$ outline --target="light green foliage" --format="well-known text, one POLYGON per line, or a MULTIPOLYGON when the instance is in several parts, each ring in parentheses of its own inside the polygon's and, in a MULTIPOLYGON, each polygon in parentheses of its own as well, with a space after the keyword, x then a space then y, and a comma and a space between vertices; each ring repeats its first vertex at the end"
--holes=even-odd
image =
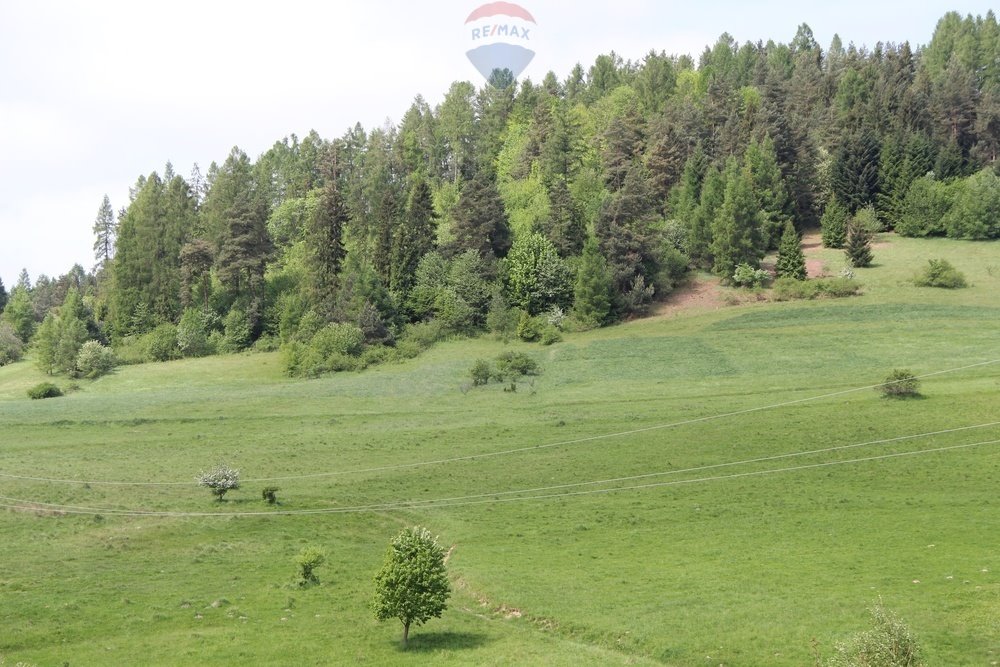
POLYGON ((509 350, 497 356, 495 363, 496 372, 495 377, 500 380, 516 380, 524 376, 532 376, 539 375, 541 371, 539 364, 533 357, 525 353, 509 350))
POLYGON ((845 245, 847 236, 847 228, 850 215, 846 208, 833 196, 828 203, 821 218, 822 240, 824 247, 831 248, 841 248, 845 245))
POLYGON ((865 230, 870 234, 875 234, 884 231, 884 224, 879 220, 875 207, 870 204, 858 209, 855 214, 852 222, 865 230))
POLYGON ((913 181, 903 201, 902 214, 895 228, 900 235, 917 237, 935 235, 942 235, 946 233, 945 218, 952 206, 954 186, 935 179, 931 176, 924 176, 913 181))
POLYGON ((992 169, 984 169, 957 185, 953 204, 943 221, 949 237, 976 240, 1000 238, 1000 217, 997 213, 1000 209, 1000 176, 992 169))
POLYGON ((326 561, 326 555, 324 551, 317 547, 313 546, 306 546, 295 557, 295 563, 298 568, 298 573, 297 586, 304 587, 319 584, 319 578, 315 571, 320 566, 326 561))
POLYGON ((253 326, 250 317, 246 311, 238 307, 233 307, 227 314, 223 322, 223 352, 237 352, 247 348, 251 344, 253 326))
POLYGON ((775 268, 777 277, 787 277, 802 281, 807 277, 807 273, 804 254, 801 247, 801 241, 791 221, 787 221, 781 239, 775 268))
POLYGON ((533 316, 526 311, 521 311, 517 327, 517 336, 522 340, 528 342, 533 342, 538 340, 541 336, 544 325, 543 319, 537 316, 533 316))
POLYGON ((915 285, 923 287, 936 287, 952 289, 968 287, 968 283, 964 275, 949 262, 944 259, 930 259, 927 264, 914 278, 915 285))
POLYGON ((880 393, 884 396, 890 398, 907 398, 919 396, 919 390, 920 382, 913 372, 908 369, 894 369, 876 389, 880 393))
POLYGON ((382 567, 374 577, 375 589, 372 603, 375 619, 382 621, 396 617, 403 625, 402 644, 406 646, 411 624, 421 625, 432 618, 439 617, 446 609, 451 590, 446 571, 444 550, 426 528, 414 527, 403 530, 392 542, 386 554, 382 567))
POLYGON ((497 289, 491 299, 486 321, 487 329, 498 338, 502 340, 508 340, 515 334, 519 320, 518 309, 511 308, 502 290, 497 289))
POLYGON ((34 314, 32 304, 31 295, 28 289, 22 286, 16 286, 11 292, 3 314, 3 321, 13 327, 18 337, 25 343, 29 342, 35 330, 34 314))
POLYGON ((161 362, 178 358, 180 354, 177 343, 177 327, 168 323, 159 325, 141 338, 146 360, 161 362))
POLYGON ((766 270, 756 268, 749 264, 745 263, 741 263, 736 268, 731 278, 732 284, 737 287, 756 288, 762 287, 770 278, 770 274, 766 270))
POLYGON ((922 659, 919 645, 908 625, 892 612, 884 607, 880 599, 871 609, 871 628, 858 634, 851 639, 836 646, 834 656, 825 663, 827 667, 921 667, 925 664, 922 659))
POLYGON ((231 467, 225 463, 220 463, 210 470, 200 472, 196 479, 199 485, 208 488, 218 501, 222 501, 228 491, 240 489, 240 471, 231 467))
POLYGON ((106 374, 115 368, 117 362, 113 350, 96 341, 87 341, 81 347, 75 363, 77 373, 83 377, 93 379, 106 374))
POLYGON ((33 400, 36 400, 63 396, 62 390, 57 386, 50 382, 43 382, 29 389, 27 392, 28 397, 33 400))
POLYGON ((472 378, 474 387, 487 384, 494 373, 492 365, 488 360, 482 359, 477 359, 470 370, 470 374, 472 378))
POLYGON ((848 277, 823 278, 808 280, 800 280, 786 277, 775 280, 772 294, 775 301, 807 300, 822 298, 839 298, 858 295, 861 289, 859 283, 848 277))
POLYGON ((19 361, 23 355, 24 344, 18 336, 14 328, 8 322, 0 322, 0 366, 2 366, 19 361))
POLYGON ((214 351, 210 342, 210 334, 218 329, 219 319, 214 311, 203 308, 186 308, 177 326, 177 346, 183 356, 188 357, 197 357, 210 354, 214 351))
POLYGON ((507 291, 512 304, 524 309, 533 315, 540 313, 554 306, 568 307, 572 300, 572 275, 564 260, 560 258, 552 242, 537 232, 530 232, 517 238, 509 254, 503 261, 507 291))

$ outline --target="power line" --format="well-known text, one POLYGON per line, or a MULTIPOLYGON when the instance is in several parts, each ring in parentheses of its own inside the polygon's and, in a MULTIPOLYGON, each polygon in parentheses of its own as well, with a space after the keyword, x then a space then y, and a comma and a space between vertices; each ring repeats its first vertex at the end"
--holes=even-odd
MULTIPOLYGON (((838 461, 825 462, 765 470, 608 488, 498 498, 496 494, 484 494, 448 499, 397 502, 372 505, 304 510, 285 510, 242 512, 195 512, 127 510, 88 507, 39 502, 3 496, 0 499, 9 503, 0 503, 0 507, 23 511, 43 511, 85 515, 104 514, 129 517, 196 518, 225 517, 300 516, 375 512, 380 511, 415 509, 433 509, 477 505, 542 500, 573 497, 728 480, 836 466, 955 451, 1000 443, 1000 439, 974 443, 895 453, 838 461)), ((620 480, 605 480, 597 483, 612 483, 620 480)), ((525 490, 518 493, 547 490, 543 489, 525 490)))
MULTIPOLYGON (((634 435, 712 421, 816 401, 874 389, 903 381, 897 380, 783 402, 628 430, 511 449, 430 460, 355 469, 283 476, 263 477, 244 479, 246 483, 287 481, 333 477, 354 474, 385 472, 499 457, 634 435)), ((151 487, 192 486, 197 482, 169 481, 165 482, 131 481, 83 480, 21 475, 0 472, 0 477, 24 481, 97 486, 147 486, 151 487)), ((915 377, 922 379, 1000 363, 1000 359, 988 361, 923 374, 915 377)))

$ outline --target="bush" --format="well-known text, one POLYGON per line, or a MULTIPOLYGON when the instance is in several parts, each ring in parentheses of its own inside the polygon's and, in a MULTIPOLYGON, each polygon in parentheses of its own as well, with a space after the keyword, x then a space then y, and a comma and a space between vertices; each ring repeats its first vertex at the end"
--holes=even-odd
POLYGON ((3 321, 0 325, 0 366, 2 366, 19 361, 23 355, 24 346, 23 343, 12 326, 3 321))
POLYGON ((527 376, 538 375, 540 371, 538 363, 530 356, 524 353, 512 351, 507 351, 500 355, 496 359, 496 372, 494 376, 501 381, 505 379, 514 380, 522 376, 527 376))
POLYGON ((878 217, 876 212, 873 206, 869 204, 857 211, 853 219, 853 223, 859 226, 872 235, 883 232, 885 227, 882 222, 878 217))
POLYGON ((346 323, 328 324, 317 333, 310 342, 310 346, 322 357, 328 358, 334 355, 356 356, 362 351, 364 343, 364 333, 357 325, 346 323))
POLYGON ((543 321, 541 318, 533 317, 526 311, 522 311, 520 319, 517 328, 517 334, 520 339, 529 342, 537 341, 541 335, 543 326, 543 321))
POLYGON ((219 316, 213 311, 206 308, 188 308, 182 316, 177 328, 177 346, 183 356, 188 357, 199 357, 214 353, 215 349, 210 343, 210 335, 219 327, 219 316))
POLYGON ((842 277, 817 279, 801 281, 791 278, 783 277, 776 280, 773 286, 773 299, 777 301, 808 300, 822 298, 838 298, 856 295, 860 293, 860 285, 850 278, 842 277))
POLYGON ((547 325, 542 331, 540 338, 540 344, 547 346, 559 342, 563 339, 559 329, 552 325, 547 325))
POLYGON ((770 275, 765 269, 757 269, 746 263, 742 263, 737 266, 731 280, 735 286, 750 288, 758 288, 764 285, 770 279, 770 275))
POLYGON ((473 365, 470 371, 474 386, 487 385, 494 372, 492 366, 489 361, 482 359, 478 359, 473 365))
POLYGON ((57 386, 50 382, 45 382, 32 387, 27 391, 27 395, 34 400, 50 398, 63 396, 63 392, 57 386))
POLYGON ((228 491, 240 488, 240 473, 238 469, 234 469, 223 463, 220 463, 214 468, 208 471, 202 471, 196 478, 200 486, 208 487, 213 495, 221 502, 224 496, 228 491))
POLYGON ((111 371, 117 364, 114 352, 97 341, 88 341, 81 347, 76 360, 76 369, 80 376, 92 379, 99 377, 111 371))
POLYGON ((904 369, 896 369, 875 389, 885 397, 894 398, 906 398, 919 396, 919 380, 910 370, 904 369))
POLYGON ((271 505, 277 504, 277 498, 276 494, 280 489, 277 487, 269 486, 262 489, 262 499, 266 502, 271 505))
POLYGON ((229 312, 224 319, 223 334, 223 351, 231 353, 238 352, 250 346, 253 334, 253 328, 249 314, 240 308, 234 307, 229 312))
POLYGON ((918 643, 907 625, 890 611, 885 609, 880 601, 871 608, 872 628, 858 634, 847 642, 836 645, 834 656, 826 663, 828 667, 922 667, 923 663, 918 643))
POLYGON ((146 359, 152 361, 166 361, 178 358, 180 353, 177 343, 177 329, 174 325, 166 323, 158 326, 148 333, 142 336, 142 341, 146 359))
POLYGON ((295 558, 295 562, 299 569, 298 585, 303 587, 319 583, 319 579, 314 570, 324 563, 326 558, 324 552, 316 547, 310 546, 303 548, 295 558))
POLYGON ((932 259, 914 278, 915 285, 922 287, 936 287, 952 289, 965 288, 968 284, 964 275, 946 260, 942 259, 932 259))

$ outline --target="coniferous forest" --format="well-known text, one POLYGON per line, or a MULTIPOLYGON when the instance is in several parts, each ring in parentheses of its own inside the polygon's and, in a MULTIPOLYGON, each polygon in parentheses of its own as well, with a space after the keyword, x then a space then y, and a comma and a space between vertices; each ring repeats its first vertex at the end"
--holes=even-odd
MULTIPOLYGON (((117 212, 106 196, 94 220, 94 269, 76 266, 59 278, 22 274, 17 284, 0 290, 0 363, 17 359, 32 344, 36 363, 50 373, 99 373, 111 346, 120 361, 135 362, 254 349, 282 349, 288 373, 310 376, 412 355, 444 336, 491 331, 503 336, 553 340, 561 327, 591 328, 644 314, 654 302, 664 301, 690 270, 709 270, 728 282, 741 264, 756 269, 766 254, 782 246, 784 258, 795 256, 796 233, 821 228, 826 246, 844 246, 851 226, 906 235, 982 239, 1000 238, 1000 29, 992 12, 983 17, 944 15, 927 46, 885 43, 859 47, 836 38, 824 49, 804 23, 788 43, 737 43, 725 33, 697 58, 652 52, 636 63, 608 53, 562 77, 551 72, 539 83, 498 76, 481 88, 457 81, 434 109, 419 96, 395 126, 349 128, 340 138, 289 135, 255 158, 237 147, 205 169, 179 175, 172 166, 139 177, 117 212)), ((787 275, 805 277, 793 262, 787 275)))

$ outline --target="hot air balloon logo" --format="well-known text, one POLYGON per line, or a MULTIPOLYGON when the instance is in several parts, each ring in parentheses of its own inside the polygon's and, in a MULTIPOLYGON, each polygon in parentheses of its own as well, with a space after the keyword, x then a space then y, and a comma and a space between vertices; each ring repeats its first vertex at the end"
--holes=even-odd
POLYGON ((499 72, 509 71, 513 78, 517 78, 527 67, 536 54, 532 47, 536 23, 534 18, 524 7, 508 2, 492 2, 478 7, 466 18, 465 27, 471 48, 465 53, 470 61, 487 80, 493 81, 499 72))

